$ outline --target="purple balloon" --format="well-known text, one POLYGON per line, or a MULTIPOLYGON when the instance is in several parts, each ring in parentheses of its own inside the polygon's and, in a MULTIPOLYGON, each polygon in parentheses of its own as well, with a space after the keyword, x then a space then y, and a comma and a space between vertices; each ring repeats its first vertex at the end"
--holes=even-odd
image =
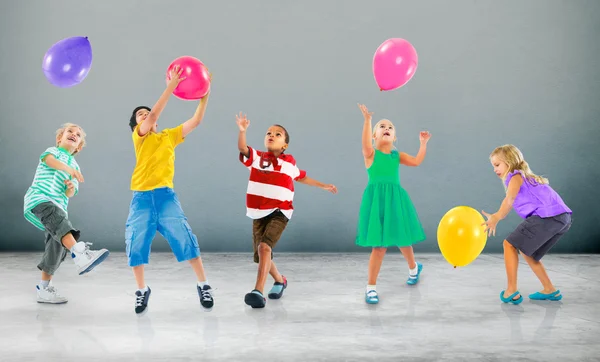
POLYGON ((92 59, 92 50, 91 45, 87 37, 71 37, 62 40, 54 44, 45 54, 42 67, 44 73, 49 82, 54 85, 61 88, 71 87, 80 83, 85 79, 91 67, 92 59))

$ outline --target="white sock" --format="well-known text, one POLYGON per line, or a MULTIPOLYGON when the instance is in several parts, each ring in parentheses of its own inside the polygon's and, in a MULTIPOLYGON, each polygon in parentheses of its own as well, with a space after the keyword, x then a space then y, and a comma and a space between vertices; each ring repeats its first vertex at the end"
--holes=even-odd
POLYGON ((206 285, 208 285, 208 280, 204 280, 206 281, 198 281, 197 284, 200 288, 202 288, 206 285))
POLYGON ((77 242, 70 248, 72 249, 68 249, 72 252, 78 252, 78 250, 77 246, 83 242, 77 242))
POLYGON ((41 280, 39 286, 43 288, 47 288, 49 285, 50 281, 41 280))
POLYGON ((367 290, 366 288, 367 293, 370 291, 376 291, 376 285, 367 285, 367 290))
POLYGON ((418 264, 415 263, 415 267, 413 269, 409 269, 409 274, 412 276, 416 276, 418 272, 418 264))
POLYGON ((147 284, 144 288, 140 289, 137 289, 141 292, 144 293, 148 291, 148 287, 147 284))

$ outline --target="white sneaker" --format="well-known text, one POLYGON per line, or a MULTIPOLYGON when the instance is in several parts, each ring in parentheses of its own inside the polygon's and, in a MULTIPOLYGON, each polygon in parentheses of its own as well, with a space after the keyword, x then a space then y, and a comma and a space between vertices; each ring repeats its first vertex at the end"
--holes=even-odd
POLYGON ((97 251, 91 250, 90 251, 89 246, 93 243, 83 242, 79 242, 71 249, 71 256, 78 270, 78 274, 81 275, 87 273, 93 269, 103 261, 107 258, 110 252, 106 249, 102 249, 97 251))
POLYGON ((36 286, 37 292, 37 302, 40 303, 59 304, 68 303, 68 298, 61 296, 58 292, 54 287, 55 286, 50 285, 44 288, 39 285, 36 286))

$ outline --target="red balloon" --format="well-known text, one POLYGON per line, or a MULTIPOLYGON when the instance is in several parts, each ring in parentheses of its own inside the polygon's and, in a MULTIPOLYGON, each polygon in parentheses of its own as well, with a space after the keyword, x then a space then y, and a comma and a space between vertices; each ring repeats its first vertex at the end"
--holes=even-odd
POLYGON ((210 87, 210 75, 208 70, 201 61, 196 58, 189 56, 183 56, 174 60, 169 66, 166 73, 166 80, 167 84, 171 79, 170 72, 177 64, 183 71, 180 76, 185 77, 173 91, 173 95, 183 100, 198 100, 205 96, 208 92, 210 87))

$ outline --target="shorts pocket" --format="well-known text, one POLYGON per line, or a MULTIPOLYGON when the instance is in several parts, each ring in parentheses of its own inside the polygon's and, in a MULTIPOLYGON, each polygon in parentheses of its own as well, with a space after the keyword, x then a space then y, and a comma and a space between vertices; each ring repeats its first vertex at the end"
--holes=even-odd
POLYGON ((532 239, 535 237, 535 233, 530 230, 527 226, 521 226, 519 232, 523 235, 530 239, 532 239))
POLYGON ((197 239, 193 233, 193 232, 189 224, 186 220, 183 220, 182 223, 184 230, 185 234, 186 232, 189 238, 192 242, 193 246, 199 248, 199 245, 197 239))
POLYGON ((125 236, 126 250, 126 254, 129 258, 131 255, 131 245, 134 239, 134 230, 133 226, 129 225, 127 226, 126 227, 125 236))

